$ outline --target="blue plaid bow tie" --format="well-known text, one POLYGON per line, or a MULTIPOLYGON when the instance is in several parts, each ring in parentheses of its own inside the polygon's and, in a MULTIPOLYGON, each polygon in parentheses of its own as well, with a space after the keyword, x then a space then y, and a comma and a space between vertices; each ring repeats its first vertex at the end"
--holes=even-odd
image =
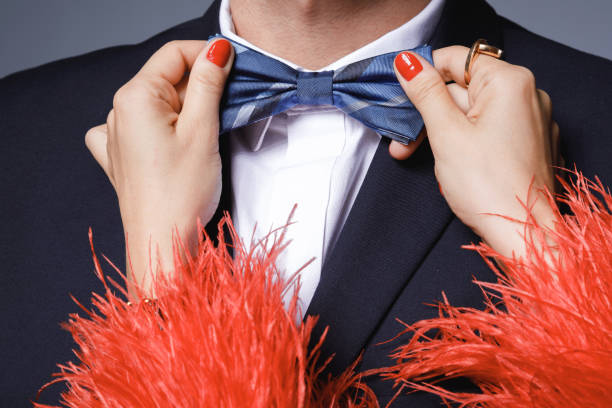
MULTIPOLYGON (((393 139, 405 144, 416 139, 423 126, 423 122, 419 113, 406 96, 394 73, 393 64, 396 53, 388 53, 353 63, 334 71, 306 72, 296 70, 281 62, 228 39, 233 45, 235 52, 235 58, 221 104, 221 133, 253 123, 288 110, 297 105, 332 105, 386 137, 393 139)), ((430 46, 422 46, 410 51, 421 55, 432 63, 432 51, 430 46)), ((223 37, 219 35, 210 38, 223 37)))

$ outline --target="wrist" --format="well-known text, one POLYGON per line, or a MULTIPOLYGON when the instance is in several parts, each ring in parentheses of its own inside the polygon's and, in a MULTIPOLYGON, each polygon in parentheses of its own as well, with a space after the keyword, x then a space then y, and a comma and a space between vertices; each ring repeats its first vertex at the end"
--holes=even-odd
MULTIPOLYGON (((479 225, 474 230, 488 245, 501 255, 507 257, 522 257, 526 255, 528 244, 530 240, 530 225, 535 224, 543 228, 542 231, 553 230, 556 218, 555 210, 550 204, 547 199, 543 194, 539 194, 536 201, 532 202, 532 205, 526 209, 522 206, 514 208, 514 211, 501 212, 497 214, 481 214, 479 225)), ((542 244, 537 237, 533 237, 536 245, 542 244)), ((548 235, 545 237, 548 242, 548 235)))
POLYGON ((198 237, 198 231, 196 217, 192 219, 183 219, 173 223, 159 218, 153 221, 141 220, 131 220, 124 223, 124 230, 126 246, 126 268, 130 289, 135 284, 145 291, 145 295, 152 295, 151 290, 154 279, 162 274, 167 276, 173 274, 175 263, 174 259, 175 255, 174 249, 175 241, 178 246, 178 255, 185 261, 185 253, 183 249, 192 252, 197 245, 198 237))

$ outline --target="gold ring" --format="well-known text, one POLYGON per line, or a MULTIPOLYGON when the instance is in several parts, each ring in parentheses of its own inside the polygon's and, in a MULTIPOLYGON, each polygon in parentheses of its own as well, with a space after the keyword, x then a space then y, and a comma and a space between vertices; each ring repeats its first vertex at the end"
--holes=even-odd
POLYGON ((465 67, 464 78, 466 86, 468 86, 471 80, 470 72, 478 54, 482 54, 490 56, 497 59, 500 59, 504 51, 496 47, 489 45, 487 41, 483 39, 478 39, 472 46, 468 54, 466 61, 465 67))

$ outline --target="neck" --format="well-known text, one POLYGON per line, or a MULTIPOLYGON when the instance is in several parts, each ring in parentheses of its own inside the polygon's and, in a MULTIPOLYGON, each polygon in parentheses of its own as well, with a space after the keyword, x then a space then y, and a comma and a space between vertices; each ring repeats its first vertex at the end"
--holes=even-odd
POLYGON ((430 0, 231 0, 230 5, 232 17, 237 34, 251 43, 271 53, 308 69, 315 70, 322 68, 407 22, 424 9, 430 0))

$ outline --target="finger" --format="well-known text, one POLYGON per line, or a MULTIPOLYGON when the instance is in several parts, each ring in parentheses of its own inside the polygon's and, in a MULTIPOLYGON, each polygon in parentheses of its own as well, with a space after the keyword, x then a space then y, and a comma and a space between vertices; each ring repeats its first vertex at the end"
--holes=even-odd
MULTIPOLYGON (((546 121, 549 122, 552 120, 552 104, 550 96, 544 91, 538 88, 537 93, 538 99, 540 107, 546 121)), ((558 131, 558 125, 557 128, 558 131)))
POLYGON ((198 135, 218 140, 219 124, 219 106, 227 77, 230 71, 234 55, 233 48, 228 40, 221 38, 213 41, 201 52, 193 66, 190 74, 182 110, 177 123, 177 129, 189 129, 188 134, 198 137, 198 135))
POLYGON ((85 136, 85 143, 94 158, 102 168, 113 185, 114 187, 114 183, 110 173, 109 158, 107 150, 108 130, 107 124, 103 124, 90 129, 85 136))
MULTIPOLYGON (((433 51, 433 55, 434 65, 442 77, 445 82, 453 81, 464 88, 468 87, 465 81, 465 66, 467 57, 469 52, 469 48, 462 46, 452 46, 448 47, 442 48, 433 51)), ((499 69, 499 66, 510 66, 510 64, 487 55, 481 54, 477 54, 474 58, 470 72, 471 80, 470 84, 472 84, 480 72, 481 76, 485 71, 499 69)))
POLYGON ((433 57, 434 65, 445 82, 453 81, 462 87, 467 88, 464 78, 465 63, 469 50, 467 47, 459 46, 451 46, 449 47, 441 48, 433 51, 432 55, 433 57))
POLYGON ((115 110, 113 109, 111 109, 108 114, 107 117, 106 122, 107 127, 106 129, 108 134, 108 129, 114 129, 115 127, 115 110))
POLYGON ((112 160, 114 144, 115 143, 113 135, 117 133, 112 132, 112 130, 116 129, 115 126, 116 119, 115 110, 112 108, 107 116, 106 126, 107 124, 106 130, 105 128, 107 134, 106 139, 107 141, 106 146, 106 150, 107 154, 108 164, 107 168, 109 169, 107 173, 113 182, 114 177, 113 170, 113 162, 112 160))
MULTIPOLYGON (((193 65, 198 55, 206 45, 206 41, 173 41, 166 44, 153 54, 136 75, 127 83, 117 91, 113 103, 114 107, 120 111, 130 111, 142 106, 141 101, 147 101, 147 108, 145 112, 152 115, 151 119, 161 118, 163 113, 167 114, 165 117, 169 124, 174 124, 181 107, 181 102, 175 86, 181 82, 193 65)), ((143 113, 139 111, 139 116, 143 113)))
POLYGON ((559 127, 557 123, 553 121, 551 127, 551 150, 552 166, 560 166, 560 131, 559 127))
POLYGON ((565 176, 565 172, 563 170, 565 167, 565 161, 561 154, 560 143, 560 131, 559 127, 557 123, 553 121, 551 127, 551 143, 552 161, 554 177, 554 184, 555 192, 559 192, 562 191, 562 186, 559 178, 563 178, 565 176))
POLYGON ((469 99, 467 90, 458 84, 452 83, 447 85, 447 88, 451 96, 455 103, 460 109, 466 115, 470 109, 469 99))
POLYGON ((451 130, 468 122, 465 116, 453 100, 442 78, 436 69, 423 58, 415 54, 403 51, 396 56, 394 64, 396 75, 405 93, 421 114, 433 146, 435 138, 452 134, 451 130))
POLYGON ((411 142, 406 145, 398 142, 394 140, 390 142, 389 148, 389 152, 392 157, 397 160, 405 160, 409 158, 418 148, 426 136, 426 130, 427 129, 423 128, 416 140, 411 142))
POLYGON ((168 42, 156 52, 150 58, 141 69, 138 74, 144 74, 162 78, 174 85, 180 82, 183 78, 185 73, 190 71, 198 56, 206 46, 206 41, 188 40, 190 41, 176 41, 168 42))
MULTIPOLYGON (((175 86, 181 83, 192 67, 198 55, 206 45, 206 41, 173 41, 166 44, 153 54, 136 75, 115 94, 113 106, 120 112, 129 111, 140 108, 143 100, 147 102, 147 108, 143 113, 152 115, 150 119, 163 119, 173 126, 181 109, 181 101, 180 96, 175 86)), ((138 115, 143 115, 142 110, 138 110, 138 115)))
MULTIPOLYGON (((417 149, 423 140, 427 135, 426 129, 424 128, 415 141, 406 145, 393 140, 389 146, 389 152, 392 157, 397 160, 407 160, 417 149)), ((447 84, 447 88, 452 98, 459 108, 466 114, 469 110, 468 94, 466 89, 455 83, 447 84)))
POLYGON ((189 77, 189 75, 186 75, 175 87, 179 98, 179 101, 181 108, 184 103, 189 77))

